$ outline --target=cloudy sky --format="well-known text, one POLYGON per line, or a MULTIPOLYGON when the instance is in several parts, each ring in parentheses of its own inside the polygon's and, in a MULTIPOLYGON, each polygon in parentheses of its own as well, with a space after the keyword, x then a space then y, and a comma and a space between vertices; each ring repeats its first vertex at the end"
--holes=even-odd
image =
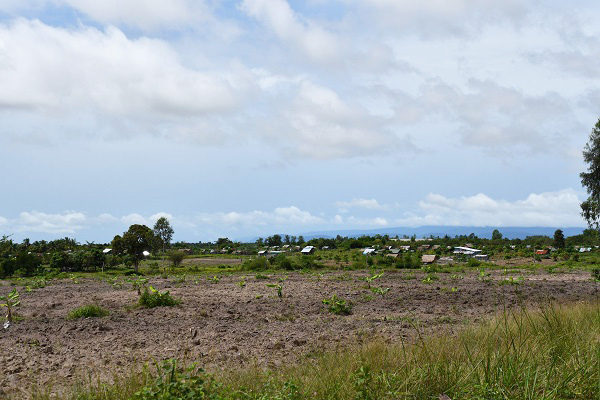
POLYGON ((410 0, 0 0, 0 163, 1 169, 0 232, 19 240, 65 237, 106 243, 133 223, 153 224, 159 216, 168 216, 175 230, 175 240, 200 241, 325 230, 431 225, 584 226, 578 205, 586 196, 577 175, 585 169, 580 152, 600 114, 600 6, 596 1, 436 0, 418 2, 410 0))

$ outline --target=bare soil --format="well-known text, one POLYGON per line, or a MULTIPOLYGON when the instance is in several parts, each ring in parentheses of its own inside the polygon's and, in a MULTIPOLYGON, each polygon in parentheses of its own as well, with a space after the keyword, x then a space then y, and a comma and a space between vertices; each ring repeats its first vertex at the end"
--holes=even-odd
MULTIPOLYGON (((439 273, 432 283, 423 283, 424 274, 420 271, 389 270, 370 285, 391 289, 384 296, 375 294, 367 287, 365 272, 290 273, 284 283, 283 298, 278 298, 274 288, 267 287, 266 283, 277 283, 280 275, 269 275, 269 279, 257 279, 254 274, 246 274, 244 288, 240 284, 243 274, 223 276, 217 283, 204 277, 188 277, 186 281, 177 283, 175 278, 151 278, 151 285, 161 290, 168 290, 183 303, 179 306, 145 309, 135 306, 139 295, 127 284, 120 288, 96 279, 83 279, 77 284, 69 280, 52 281, 47 287, 27 292, 20 287, 21 304, 16 311, 22 319, 6 330, 0 329, 0 396, 11 392, 25 398, 35 383, 58 393, 83 376, 91 376, 110 381, 114 374, 128 371, 146 361, 176 358, 199 362, 209 370, 255 363, 271 368, 319 352, 381 337, 388 341, 412 340, 418 332, 454 332, 462 326, 492 316, 503 308, 518 305, 533 305, 549 301, 563 303, 598 299, 600 284, 591 281, 589 271, 576 271, 550 274, 543 270, 523 271, 524 280, 519 284, 498 284, 509 277, 496 270, 482 282, 476 270, 460 274, 439 273), (75 308, 94 303, 110 310, 110 316, 67 321, 66 315, 75 308), (334 294, 355 304, 349 317, 331 314, 321 300, 334 294)), ((0 284, 0 294, 8 293, 13 288, 5 282, 0 284)), ((516 280, 522 273, 510 272, 516 280)))

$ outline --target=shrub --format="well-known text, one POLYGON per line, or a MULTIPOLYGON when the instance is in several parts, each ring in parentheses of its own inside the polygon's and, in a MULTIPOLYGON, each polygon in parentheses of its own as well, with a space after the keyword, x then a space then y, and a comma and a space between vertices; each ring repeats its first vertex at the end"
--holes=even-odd
POLYGON ((175 299, 171 296, 169 291, 162 292, 162 293, 151 286, 147 286, 144 290, 140 296, 139 301, 139 305, 143 307, 150 308, 165 306, 174 306, 180 303, 180 301, 175 299))
POLYGON ((598 267, 591 269, 591 275, 593 279, 600 281, 600 268, 598 267))
POLYGON ((86 305, 75 309, 70 312, 67 317, 69 319, 88 318, 103 317, 108 315, 109 311, 105 309, 100 306, 93 304, 89 304, 91 305, 86 305))

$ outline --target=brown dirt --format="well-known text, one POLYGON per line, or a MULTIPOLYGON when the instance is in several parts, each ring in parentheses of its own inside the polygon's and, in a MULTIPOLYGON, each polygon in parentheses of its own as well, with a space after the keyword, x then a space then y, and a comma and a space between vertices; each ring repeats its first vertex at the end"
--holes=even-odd
POLYGON ((187 258, 183 260, 182 264, 187 265, 207 265, 211 266, 224 264, 225 265, 239 265, 243 262, 243 258, 227 258, 205 257, 199 257, 195 258, 187 258))
MULTIPOLYGON (((127 371, 141 362, 175 357, 198 362, 209 370, 227 366, 240 366, 251 363, 274 367, 308 354, 379 337, 392 341, 411 340, 419 329, 423 332, 454 331, 465 324, 487 318, 507 306, 554 301, 562 303, 599 298, 600 284, 591 281, 588 271, 549 274, 544 271, 524 271, 525 281, 519 285, 498 285, 499 281, 508 278, 499 271, 492 272, 491 282, 480 282, 476 271, 460 274, 461 278, 445 273, 438 274, 439 280, 426 285, 421 271, 389 270, 372 285, 391 289, 385 296, 376 295, 366 288, 365 272, 330 272, 309 274, 291 273, 285 283, 282 300, 276 297, 275 289, 266 287, 266 283, 277 283, 278 276, 272 274, 268 280, 256 279, 254 274, 247 274, 245 288, 238 285, 242 275, 223 276, 218 283, 209 282, 205 277, 187 279, 185 283, 176 283, 174 279, 151 279, 151 285, 169 291, 184 302, 179 306, 145 309, 135 307, 138 296, 128 284, 119 289, 96 279, 82 279, 77 285, 69 280, 52 281, 47 287, 28 292, 19 287, 22 303, 17 312, 23 319, 7 330, 0 329, 0 357, 3 367, 0 373, 0 394, 13 392, 24 398, 34 382, 57 391, 73 383, 77 377, 89 374, 108 380, 116 373, 127 371), (109 317, 78 320, 65 320, 70 310, 94 302, 110 310, 109 317), (321 300, 334 294, 354 302, 353 315, 338 316, 328 312, 321 300), (410 273, 417 279, 406 279, 410 273)), ((4 294, 13 288, 0 282, 0 293, 4 294)))

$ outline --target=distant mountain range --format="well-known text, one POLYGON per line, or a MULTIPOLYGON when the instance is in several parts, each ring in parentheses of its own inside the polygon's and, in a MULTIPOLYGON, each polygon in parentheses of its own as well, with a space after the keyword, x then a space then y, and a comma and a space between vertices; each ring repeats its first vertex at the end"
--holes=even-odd
MULTIPOLYGON (((394 238, 397 234, 401 239, 404 236, 410 237, 414 235, 418 238, 429 237, 443 237, 447 235, 451 237, 474 234, 480 238, 484 238, 491 239, 493 230, 497 229, 503 236, 503 238, 514 239, 518 238, 523 239, 529 236, 537 236, 539 235, 552 237, 557 229, 561 229, 565 237, 573 236, 581 234, 585 228, 581 227, 570 227, 566 228, 556 227, 492 227, 456 226, 423 226, 419 227, 401 227, 370 229, 348 230, 317 231, 295 234, 295 236, 302 235, 306 241, 315 238, 334 238, 338 235, 345 237, 358 237, 364 235, 372 236, 377 234, 382 235, 388 235, 394 238)), ((246 242, 254 242, 258 237, 253 238, 244 238, 239 241, 246 242)))

